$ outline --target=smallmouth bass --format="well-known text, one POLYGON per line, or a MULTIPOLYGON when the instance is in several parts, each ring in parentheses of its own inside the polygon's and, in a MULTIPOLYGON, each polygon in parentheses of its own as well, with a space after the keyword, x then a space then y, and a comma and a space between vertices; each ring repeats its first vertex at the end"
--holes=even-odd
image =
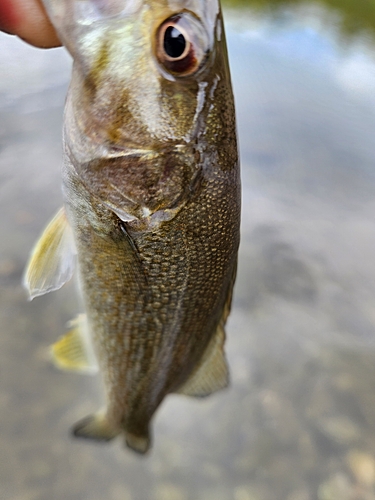
POLYGON ((76 259, 86 314, 74 321, 70 331, 51 348, 55 363, 62 368, 83 371, 99 369, 103 379, 107 404, 106 409, 77 423, 73 431, 76 436, 106 441, 123 433, 127 446, 143 454, 150 448, 150 420, 166 395, 172 392, 201 397, 228 386, 228 370, 224 352, 225 325, 230 309, 236 271, 240 216, 240 184, 234 107, 220 4, 214 0, 45 0, 47 11, 62 41, 73 57, 72 79, 65 106, 63 181, 64 206, 47 227, 32 254, 25 276, 25 284, 32 297, 57 289, 71 277, 76 259))

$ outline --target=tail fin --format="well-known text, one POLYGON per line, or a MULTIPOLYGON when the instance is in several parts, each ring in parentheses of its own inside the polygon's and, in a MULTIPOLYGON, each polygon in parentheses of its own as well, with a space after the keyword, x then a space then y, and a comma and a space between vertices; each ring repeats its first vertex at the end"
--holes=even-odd
POLYGON ((140 454, 144 454, 150 449, 151 441, 150 437, 148 433, 143 435, 137 435, 129 432, 125 432, 125 436, 126 444, 129 448, 136 452, 140 454))
MULTIPOLYGON (((76 423, 72 430, 74 437, 89 439, 97 441, 110 441, 122 432, 122 430, 118 428, 114 428, 107 420, 105 413, 101 412, 88 416, 76 423)), ((126 444, 129 448, 138 453, 143 455, 150 449, 151 441, 148 430, 142 434, 137 434, 125 431, 125 438, 126 444)))
POLYGON ((73 427, 72 431, 74 436, 82 438, 90 439, 98 441, 109 441, 116 437, 121 431, 121 430, 114 428, 109 423, 104 413, 96 413, 98 414, 91 415, 81 420, 73 427))

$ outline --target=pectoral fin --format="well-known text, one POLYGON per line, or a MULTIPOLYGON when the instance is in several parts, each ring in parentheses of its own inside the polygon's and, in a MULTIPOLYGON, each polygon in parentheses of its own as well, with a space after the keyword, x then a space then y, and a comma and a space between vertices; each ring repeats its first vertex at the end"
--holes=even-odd
POLYGON ((75 251, 73 237, 68 223, 66 217, 64 209, 60 209, 56 215, 48 225, 33 249, 24 277, 24 286, 28 290, 31 300, 35 297, 58 289, 71 279, 73 273, 75 262, 75 251))
POLYGON ((98 366, 86 333, 86 319, 85 315, 80 315, 75 319, 70 322, 71 329, 55 343, 51 347, 51 353, 53 362, 58 368, 69 371, 94 373, 98 370, 98 366))
POLYGON ((229 383, 229 372, 224 352, 225 332, 222 323, 220 323, 215 334, 207 347, 201 360, 189 378, 185 383, 177 392, 183 394, 196 397, 204 397, 216 391, 226 388, 229 383))

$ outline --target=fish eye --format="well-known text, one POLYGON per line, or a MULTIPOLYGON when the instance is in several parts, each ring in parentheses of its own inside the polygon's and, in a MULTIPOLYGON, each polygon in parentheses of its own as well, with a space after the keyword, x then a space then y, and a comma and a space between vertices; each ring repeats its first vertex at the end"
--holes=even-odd
POLYGON ((185 12, 169 18, 162 23, 157 32, 157 40, 156 55, 159 62, 167 71, 177 76, 185 76, 193 74, 201 67, 207 57, 209 49, 209 44, 207 35, 203 26, 198 19, 188 13, 185 12))
POLYGON ((190 43, 184 31, 180 26, 180 30, 172 24, 165 26, 164 31, 163 47, 164 49, 165 57, 171 60, 181 60, 189 53, 190 43))

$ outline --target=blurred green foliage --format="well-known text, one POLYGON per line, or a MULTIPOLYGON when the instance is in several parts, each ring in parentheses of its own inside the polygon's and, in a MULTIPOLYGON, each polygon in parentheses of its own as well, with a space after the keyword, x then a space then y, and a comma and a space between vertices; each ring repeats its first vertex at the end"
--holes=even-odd
POLYGON ((287 8, 299 7, 315 5, 324 7, 335 15, 335 19, 341 32, 348 37, 366 32, 375 37, 375 0, 222 0, 224 5, 233 8, 244 8, 248 7, 267 15, 276 15, 287 8))

